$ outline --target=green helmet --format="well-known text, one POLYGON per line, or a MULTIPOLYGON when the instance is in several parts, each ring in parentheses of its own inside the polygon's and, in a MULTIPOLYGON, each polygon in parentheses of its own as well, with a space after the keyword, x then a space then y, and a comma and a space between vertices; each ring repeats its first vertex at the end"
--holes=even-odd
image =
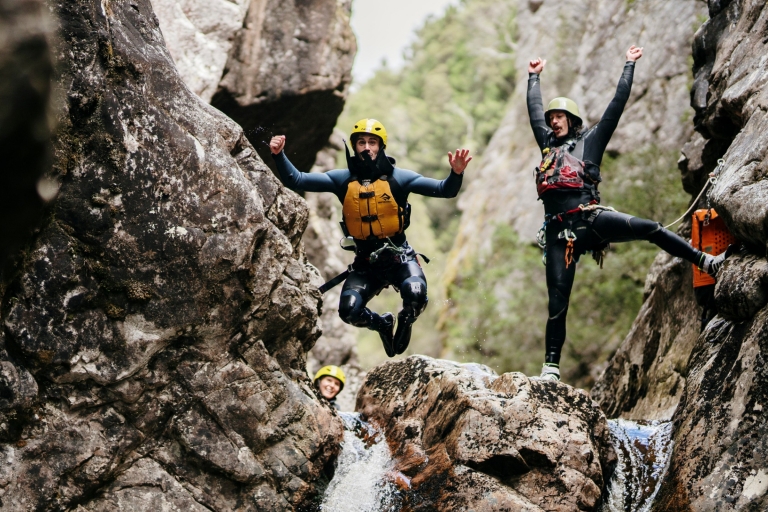
POLYGON ((583 121, 579 114, 578 105, 572 100, 565 97, 559 97, 550 101, 545 112, 545 121, 548 126, 551 126, 549 116, 548 114, 553 111, 563 111, 570 115, 573 121, 573 127, 577 128, 583 124, 583 121))

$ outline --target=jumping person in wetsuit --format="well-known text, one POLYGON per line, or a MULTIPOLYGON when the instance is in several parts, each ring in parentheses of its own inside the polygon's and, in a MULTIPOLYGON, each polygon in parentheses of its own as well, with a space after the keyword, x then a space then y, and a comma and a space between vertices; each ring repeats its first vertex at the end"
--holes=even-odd
POLYGON ((545 209, 545 223, 542 237, 546 247, 546 278, 549 300, 549 315, 546 327, 546 353, 541 379, 560 380, 559 361, 566 334, 566 317, 578 258, 590 250, 598 261, 609 243, 637 240, 648 240, 673 256, 687 260, 714 276, 725 258, 726 252, 716 258, 697 250, 679 236, 663 228, 659 223, 618 212, 599 206, 598 185, 601 181, 600 166, 605 149, 616 127, 630 94, 635 64, 642 55, 644 49, 632 45, 626 54, 627 60, 614 97, 597 125, 584 132, 576 103, 567 98, 555 98, 544 111, 540 89, 540 75, 546 65, 546 60, 536 59, 529 61, 527 100, 530 122, 537 142, 542 152, 542 162, 535 172, 537 191, 545 209))
POLYGON ((412 325, 428 304, 426 278, 417 259, 417 254, 406 240, 405 231, 409 224, 410 206, 407 200, 410 193, 433 197, 451 198, 456 196, 461 187, 464 171, 470 161, 469 150, 457 149, 455 154, 448 152, 448 159, 451 169, 448 177, 442 181, 424 177, 416 172, 395 167, 395 159, 386 156, 387 132, 383 125, 375 119, 364 119, 355 124, 350 138, 354 151, 354 157, 347 152, 348 169, 333 170, 325 173, 301 173, 293 166, 283 151, 286 141, 285 135, 271 138, 270 148, 282 181, 290 190, 334 193, 343 205, 343 227, 345 234, 354 240, 356 257, 342 290, 339 306, 339 315, 345 323, 378 331, 388 357, 403 353, 409 344, 412 325), (404 305, 398 315, 397 330, 393 334, 394 318, 390 312, 380 315, 367 308, 367 303, 389 284, 399 291, 404 305))

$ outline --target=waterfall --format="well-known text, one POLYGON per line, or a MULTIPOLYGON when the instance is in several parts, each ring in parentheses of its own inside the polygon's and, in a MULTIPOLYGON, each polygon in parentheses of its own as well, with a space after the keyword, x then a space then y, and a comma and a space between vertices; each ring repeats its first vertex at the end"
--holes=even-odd
POLYGON ((600 512, 648 512, 659 489, 663 477, 666 471, 672 450, 672 422, 655 422, 641 423, 619 419, 609 421, 609 426, 618 458, 618 462, 608 488, 608 496, 600 512))
POLYGON ((389 476, 394 469, 394 463, 382 433, 370 425, 361 420, 360 415, 356 413, 339 413, 345 425, 345 431, 340 454, 336 464, 335 474, 328 487, 321 505, 321 511, 346 512, 377 512, 381 511, 392 512, 399 510, 399 492, 389 476))

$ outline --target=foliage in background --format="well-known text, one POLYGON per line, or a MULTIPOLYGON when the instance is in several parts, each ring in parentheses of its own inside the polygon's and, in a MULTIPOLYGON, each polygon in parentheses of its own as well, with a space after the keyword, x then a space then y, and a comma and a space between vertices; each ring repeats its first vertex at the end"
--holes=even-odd
MULTIPOLYGON (((450 287, 449 295, 459 306, 445 326, 448 336, 448 356, 461 361, 481 361, 499 371, 522 371, 530 375, 538 374, 544 357, 544 330, 547 317, 547 297, 544 268, 539 247, 520 242, 509 226, 499 225, 495 232, 491 254, 483 261, 477 261, 471 271, 450 287)), ((561 363, 565 380, 574 385, 590 388, 601 366, 624 339, 642 303, 643 288, 648 269, 659 249, 648 242, 638 241, 613 245, 601 271, 588 254, 581 258, 570 302, 567 325, 567 336, 561 363)), ((626 213, 669 223, 687 208, 688 197, 680 186, 676 163, 678 151, 661 151, 654 147, 647 148, 615 158, 605 157, 602 168, 604 181, 601 185, 602 202, 626 213)))
MULTIPOLYGON (((482 151, 499 125, 514 86, 514 61, 512 53, 515 36, 514 11, 508 3, 488 0, 465 0, 457 6, 449 7, 443 16, 430 18, 416 34, 416 40, 406 53, 402 70, 392 70, 384 63, 373 77, 352 92, 336 127, 347 135, 356 120, 373 117, 380 120, 388 130, 387 154, 396 158, 398 166, 438 179, 446 178, 449 171, 447 152, 463 146, 471 149, 476 158, 467 172, 471 173, 482 151)), ((433 261, 424 267, 428 282, 430 305, 415 324, 412 344, 406 354, 417 353, 440 356, 443 350, 441 335, 435 327, 444 296, 444 287, 441 282, 448 252, 452 246, 460 214, 456 207, 456 199, 426 199, 411 195, 413 208, 412 223, 407 237, 417 250, 428 255, 433 261)), ((375 332, 360 330, 358 350, 362 367, 371 367, 386 359, 378 336, 375 332)), ((374 311, 396 313, 401 307, 400 295, 389 289, 369 304, 374 311)), ((345 166, 342 153, 338 164, 345 166)))

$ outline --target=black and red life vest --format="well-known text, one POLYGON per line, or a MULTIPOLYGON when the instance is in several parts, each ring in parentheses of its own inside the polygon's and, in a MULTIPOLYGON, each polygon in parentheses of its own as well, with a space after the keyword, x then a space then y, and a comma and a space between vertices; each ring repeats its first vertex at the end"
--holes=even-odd
POLYGON ((585 190, 596 191, 596 186, 599 181, 599 170, 597 170, 597 179, 591 178, 586 169, 587 163, 583 160, 584 146, 584 138, 579 138, 556 147, 547 147, 542 150, 542 162, 535 170, 535 180, 539 197, 551 190, 585 190))

